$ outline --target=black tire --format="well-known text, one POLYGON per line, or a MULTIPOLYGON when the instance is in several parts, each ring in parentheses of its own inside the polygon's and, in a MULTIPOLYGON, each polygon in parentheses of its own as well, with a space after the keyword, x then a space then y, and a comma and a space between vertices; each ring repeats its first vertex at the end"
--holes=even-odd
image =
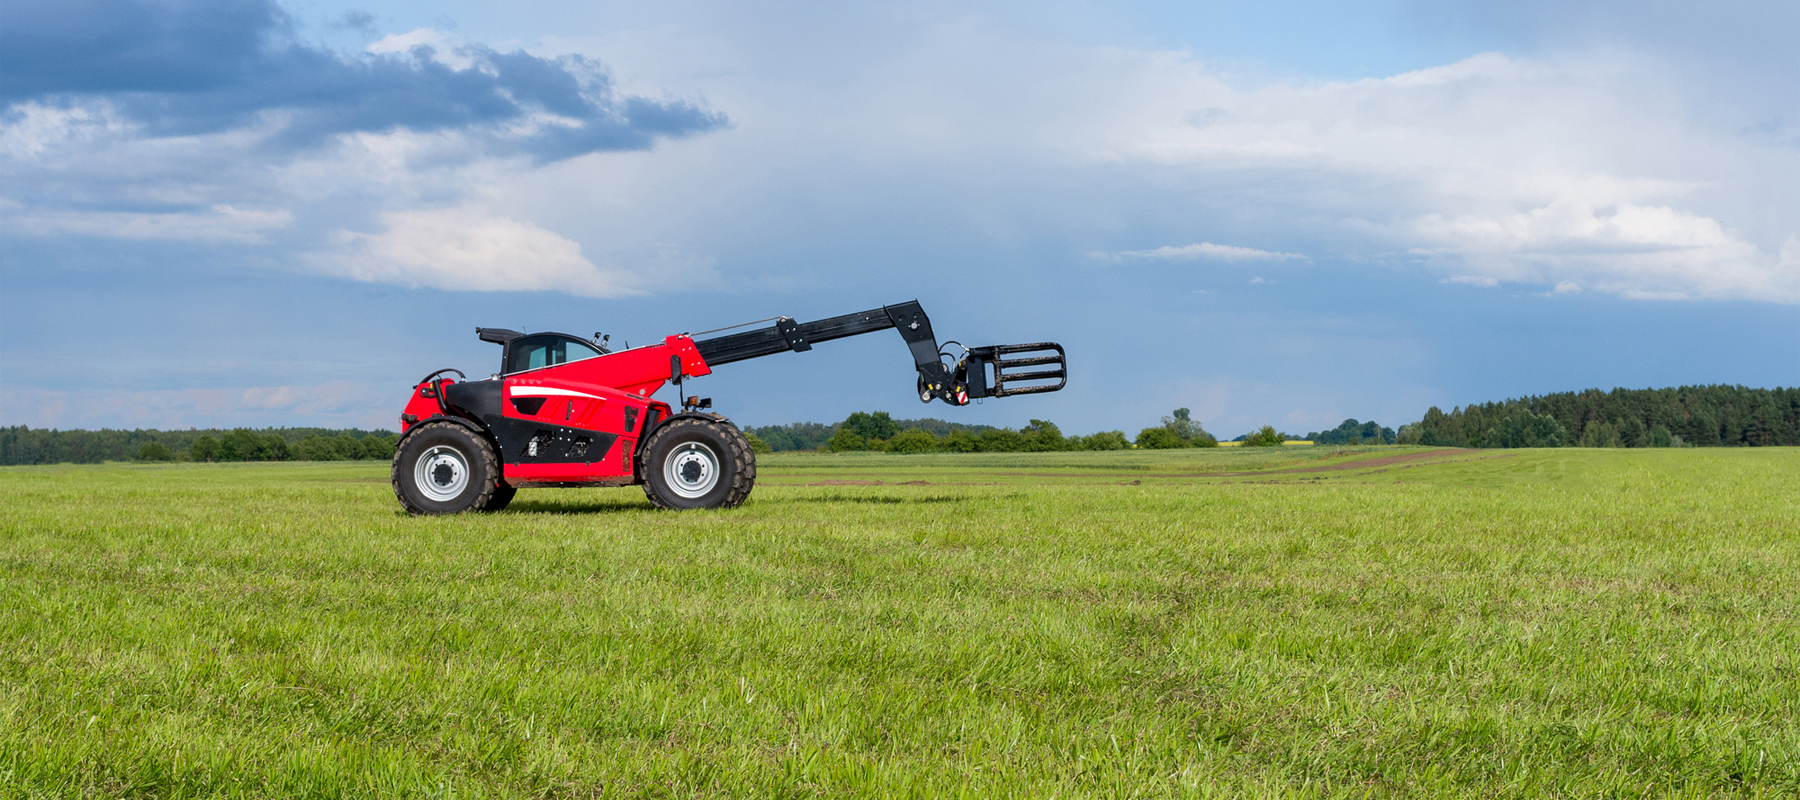
POLYGON ((393 461, 392 480, 395 494, 407 511, 414 515, 459 513, 490 508, 499 485, 500 467, 497 454, 485 437, 456 422, 429 422, 408 435, 397 450, 393 461))
POLYGON ((496 512, 505 509, 517 494, 518 488, 500 483, 496 488, 487 504, 476 510, 487 512, 496 512))
POLYGON ((659 427, 643 445, 638 472, 646 495, 657 507, 674 510, 734 508, 745 502, 753 489, 756 468, 754 454, 743 434, 729 423, 700 418, 677 418, 659 427))

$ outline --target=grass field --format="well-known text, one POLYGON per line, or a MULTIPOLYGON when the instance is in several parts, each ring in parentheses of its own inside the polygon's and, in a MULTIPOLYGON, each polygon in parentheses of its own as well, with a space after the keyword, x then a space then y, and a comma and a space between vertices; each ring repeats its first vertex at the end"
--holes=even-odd
POLYGON ((730 512, 656 513, 638 490, 525 490, 506 513, 427 519, 401 515, 382 464, 313 464, 0 468, 0 797, 527 797, 1794 796, 1800 793, 1800 452, 1783 449, 1452 451, 1291 448, 1033 455, 767 457, 748 505, 730 512))

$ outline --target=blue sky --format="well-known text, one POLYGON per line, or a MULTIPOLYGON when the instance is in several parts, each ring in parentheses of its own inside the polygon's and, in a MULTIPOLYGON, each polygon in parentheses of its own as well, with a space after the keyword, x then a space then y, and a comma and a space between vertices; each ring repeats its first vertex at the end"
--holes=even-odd
POLYGON ((695 387, 744 425, 836 420, 857 409, 1006 425, 1051 418, 1069 432, 1141 428, 1181 405, 1222 436, 1269 424, 1300 434, 1352 417, 1397 426, 1427 409, 1559 390, 1717 383, 1791 387, 1800 350, 1800 60, 1794 4, 1522 3, 1095 3, 897 4, 177 2, 9 3, 0 40, 0 423, 64 428, 307 425, 391 427, 410 383, 440 366, 491 372, 499 349, 473 337, 476 325, 607 334, 634 342, 780 314, 810 319, 919 298, 942 336, 974 344, 1053 339, 1069 347, 1072 377, 1067 391, 958 409, 914 405, 909 357, 897 337, 875 335, 726 367, 695 387))

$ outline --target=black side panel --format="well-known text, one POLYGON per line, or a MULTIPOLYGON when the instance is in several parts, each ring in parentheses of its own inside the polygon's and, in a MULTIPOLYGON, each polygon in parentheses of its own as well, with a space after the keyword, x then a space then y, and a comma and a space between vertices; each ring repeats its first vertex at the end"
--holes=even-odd
POLYGON ((619 436, 614 434, 511 418, 496 413, 482 417, 500 445, 502 462, 512 464, 573 463, 595 463, 603 460, 619 436))
POLYGON ((496 380, 455 383, 445 388, 445 399, 453 408, 483 421, 499 446, 503 463, 593 463, 603 460, 618 437, 614 434, 505 417, 502 410, 503 382, 496 380))
POLYGON ((502 415, 502 399, 503 383, 498 380, 486 380, 455 383, 445 388, 445 401, 454 408, 474 418, 485 420, 489 415, 498 416, 502 415))

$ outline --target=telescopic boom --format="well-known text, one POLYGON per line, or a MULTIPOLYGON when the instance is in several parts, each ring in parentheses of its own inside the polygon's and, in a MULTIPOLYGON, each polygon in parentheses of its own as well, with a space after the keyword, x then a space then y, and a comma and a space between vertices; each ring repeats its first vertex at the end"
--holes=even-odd
POLYGON ((696 341, 694 346, 709 367, 786 352, 805 352, 814 344, 893 328, 899 331, 915 360, 921 402, 939 399, 953 405, 965 405, 971 399, 1057 391, 1067 383, 1064 349, 1056 343, 1036 343, 966 348, 953 365, 945 363, 946 356, 935 338, 929 319, 916 300, 866 311, 803 323, 784 316, 768 327, 696 341), (1015 371, 1028 366, 1051 367, 1029 372, 1015 371), (1025 353, 1039 353, 1034 356, 1002 358, 1025 353))

